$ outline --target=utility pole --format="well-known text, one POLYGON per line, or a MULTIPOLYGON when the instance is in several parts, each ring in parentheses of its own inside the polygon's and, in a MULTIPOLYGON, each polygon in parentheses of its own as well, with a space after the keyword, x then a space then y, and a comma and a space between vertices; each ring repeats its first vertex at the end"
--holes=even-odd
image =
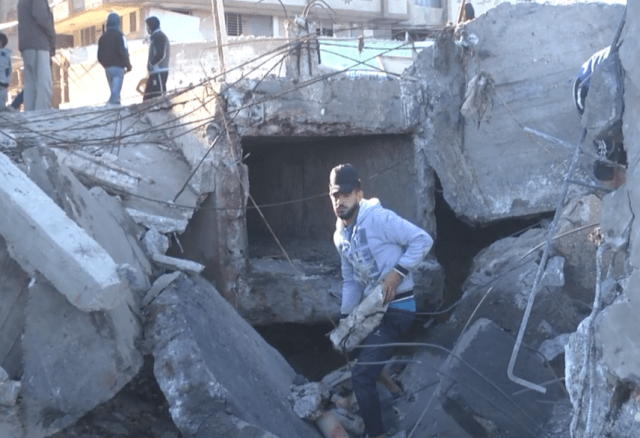
POLYGON ((216 36, 217 52, 219 61, 220 73, 223 81, 225 77, 226 66, 225 62, 228 54, 227 37, 227 33, 224 10, 223 0, 211 0, 213 22, 216 36))

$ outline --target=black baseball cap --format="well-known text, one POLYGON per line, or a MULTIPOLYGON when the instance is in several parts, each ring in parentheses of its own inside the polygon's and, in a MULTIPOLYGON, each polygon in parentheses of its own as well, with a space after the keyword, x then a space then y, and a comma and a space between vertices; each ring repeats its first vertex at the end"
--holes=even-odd
POLYGON ((351 192, 356 188, 360 188, 361 182, 358 177, 358 173, 356 169, 353 165, 347 163, 345 164, 340 164, 332 169, 330 175, 330 194, 341 193, 347 194, 351 192))

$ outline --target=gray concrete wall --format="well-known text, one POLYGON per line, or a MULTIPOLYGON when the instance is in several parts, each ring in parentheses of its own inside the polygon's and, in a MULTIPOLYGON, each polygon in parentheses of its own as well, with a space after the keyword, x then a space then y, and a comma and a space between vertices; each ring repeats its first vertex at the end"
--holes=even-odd
MULTIPOLYGON (((463 125, 463 144, 427 144, 435 158, 431 161, 443 184, 445 198, 457 214, 471 221, 483 223, 502 218, 522 216, 554 210, 571 155, 571 150, 550 144, 524 132, 523 127, 529 127, 569 142, 576 143, 581 133, 580 121, 572 99, 572 83, 581 65, 591 54, 610 43, 622 12, 622 6, 597 3, 552 6, 547 4, 527 3, 514 5, 503 3, 459 29, 468 48, 461 54, 466 82, 481 72, 493 83, 486 88, 488 110, 480 122, 474 117, 454 119, 450 123, 463 125), (466 177, 459 178, 460 171, 466 173, 466 177)), ((592 169, 587 166, 579 169, 575 176, 579 179, 590 179, 592 169)), ((581 191, 572 188, 574 195, 581 191)), ((593 148, 588 140, 586 147, 593 148)), ((453 105, 462 103, 454 100, 453 105)))

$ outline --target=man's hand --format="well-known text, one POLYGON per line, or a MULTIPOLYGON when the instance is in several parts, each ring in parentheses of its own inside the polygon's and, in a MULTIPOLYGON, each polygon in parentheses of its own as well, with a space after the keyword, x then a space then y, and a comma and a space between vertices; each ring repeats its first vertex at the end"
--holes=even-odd
POLYGON ((381 285, 383 290, 384 298, 383 304, 391 302, 395 298, 396 294, 396 290, 404 278, 394 270, 393 270, 384 277, 381 285))

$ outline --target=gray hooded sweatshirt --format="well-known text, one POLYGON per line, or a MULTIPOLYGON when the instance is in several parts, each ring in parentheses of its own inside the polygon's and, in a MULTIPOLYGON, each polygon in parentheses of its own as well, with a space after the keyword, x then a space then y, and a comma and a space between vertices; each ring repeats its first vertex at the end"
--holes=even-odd
POLYGON ((384 278, 397 265, 409 271, 397 289, 397 295, 413 290, 414 284, 410 271, 418 265, 429 252, 433 244, 433 240, 427 232, 399 216, 394 212, 381 206, 377 198, 361 200, 357 217, 351 237, 339 218, 334 235, 334 243, 340 255, 343 280, 341 314, 348 314, 372 291, 376 283, 384 278))

